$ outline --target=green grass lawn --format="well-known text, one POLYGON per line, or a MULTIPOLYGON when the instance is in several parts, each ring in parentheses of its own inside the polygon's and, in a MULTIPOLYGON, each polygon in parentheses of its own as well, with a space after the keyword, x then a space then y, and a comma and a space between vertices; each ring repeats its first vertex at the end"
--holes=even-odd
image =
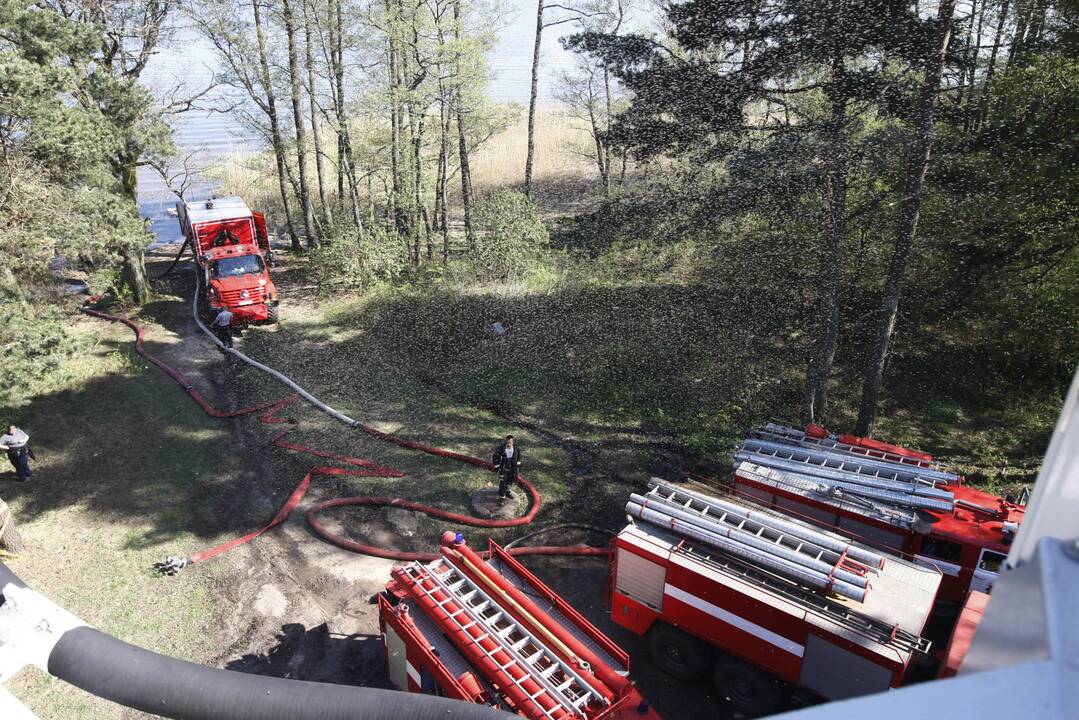
MULTIPOLYGON (((162 579, 151 570, 154 562, 213 542, 220 534, 215 521, 200 515, 199 501, 219 491, 238 471, 228 449, 229 427, 204 415, 172 382, 133 353, 132 334, 124 327, 81 318, 76 329, 86 349, 38 388, 27 405, 17 412, 17 422, 31 433, 38 460, 33 466, 38 477, 31 483, 1 482, 0 491, 12 508, 29 551, 9 566, 34 588, 95 627, 140 646, 185 659, 204 660, 213 653, 212 630, 214 624, 213 571, 162 579)), ((91 696, 31 668, 8 685, 39 717, 59 719, 120 717, 123 709, 91 696)))

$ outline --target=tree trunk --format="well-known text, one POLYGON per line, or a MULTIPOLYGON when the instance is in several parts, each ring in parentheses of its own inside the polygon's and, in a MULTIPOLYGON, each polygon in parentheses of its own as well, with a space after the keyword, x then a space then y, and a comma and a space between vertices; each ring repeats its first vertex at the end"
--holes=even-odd
POLYGON ((612 153, 609 141, 609 137, 613 115, 611 89, 610 74, 609 67, 604 63, 603 71, 606 114, 606 126, 603 140, 604 154, 604 172, 602 176, 605 196, 609 196, 611 188, 611 171, 612 153))
POLYGON ((950 39, 955 0, 942 0, 938 9, 936 37, 936 46, 927 64, 921 95, 915 141, 911 149, 905 192, 900 212, 900 218, 896 241, 883 294, 877 339, 867 369, 856 432, 866 437, 873 432, 889 343, 895 327, 903 277, 915 237, 923 195, 924 181, 930 163, 934 112, 943 73, 943 68, 950 39))
POLYGON ((543 16, 545 0, 537 0, 537 19, 531 75, 530 97, 527 124, 527 151, 524 184, 524 191, 527 198, 532 200, 532 190, 535 144, 535 119, 538 94, 538 81, 542 35, 544 27, 543 16))
MULTIPOLYGON (((392 18, 389 22, 390 28, 388 32, 388 74, 390 85, 391 159, 392 202, 394 223, 399 237, 407 243, 409 233, 402 200, 403 188, 400 150, 401 136, 400 71, 398 65, 397 43, 395 36, 397 23, 392 18)), ((387 9, 393 11, 388 0, 387 9)))
POLYGON ((0 550, 9 553, 16 554, 25 552, 27 547, 17 528, 13 513, 8 505, 0 498, 0 550))
POLYGON ((603 131, 600 129, 594 108, 594 103, 590 101, 587 109, 591 128, 591 132, 594 142, 597 167, 604 190, 604 195, 609 195, 610 189, 610 182, 609 151, 605 148, 605 144, 603 138, 603 131))
POLYGON ((441 78, 439 82, 440 94, 440 148, 438 182, 437 195, 440 200, 438 222, 442 236, 442 264, 448 264, 449 248, 448 205, 448 195, 447 191, 449 168, 449 146, 450 116, 447 104, 447 89, 441 78))
MULTIPOLYGON (((412 195, 411 202, 414 214, 411 225, 415 229, 423 227, 428 244, 430 234, 429 219, 425 217, 425 209, 422 197, 422 146, 425 123, 425 115, 421 112, 416 112, 414 104, 411 100, 407 105, 409 120, 410 139, 412 148, 412 172, 411 185, 412 195)), ((421 240, 419 231, 414 229, 414 264, 419 265, 421 240)))
POLYGON ((313 10, 310 6, 310 0, 303 0, 303 8, 305 43, 305 59, 310 110, 312 138, 315 153, 319 198, 327 225, 333 227, 333 215, 332 206, 327 197, 324 157, 316 93, 317 88, 315 67, 313 56, 313 37, 311 17, 313 10))
POLYGON ((299 198, 308 248, 318 247, 319 241, 311 200, 307 174, 307 159, 306 132, 303 108, 302 87, 299 63, 296 32, 296 21, 292 4, 297 0, 282 0, 281 8, 288 44, 288 56, 291 100, 295 130, 299 183, 299 198))
MULTIPOLYGON (((475 249, 475 235, 472 223, 473 195, 466 127, 465 122, 465 113, 461 91, 460 62, 460 51, 457 50, 455 60, 455 95, 456 117, 458 136, 458 153, 462 191, 462 202, 466 239, 470 251, 475 249)), ((460 40, 461 26, 460 0, 453 0, 454 36, 456 42, 460 40)))
MULTIPOLYGON (((971 0, 971 10, 967 19, 967 28, 964 37, 962 55, 965 61, 973 67, 977 54, 977 47, 974 42, 974 25, 978 7, 978 0, 971 0)), ((960 75, 955 103, 955 107, 961 111, 964 109, 964 101, 968 99, 967 93, 968 89, 973 93, 972 83, 968 88, 966 81, 967 73, 965 72, 960 75)))
POLYGON ((807 380, 803 409, 805 422, 816 422, 825 418, 828 380, 831 373, 839 336, 839 309, 840 275, 845 237, 847 180, 847 152, 845 136, 846 114, 846 99, 841 90, 845 75, 845 67, 842 58, 837 58, 832 65, 832 84, 841 89, 831 100, 832 107, 831 126, 832 143, 830 165, 824 185, 825 202, 824 206, 826 237, 823 245, 818 274, 818 309, 819 327, 815 351, 807 372, 807 380))
POLYGON ((291 213, 290 194, 288 188, 286 174, 287 159, 285 145, 276 108, 276 98, 271 78, 265 32, 262 22, 260 0, 252 0, 252 9, 259 55, 260 78, 266 98, 264 109, 270 124, 272 144, 275 156, 279 188, 286 225, 292 250, 296 252, 302 251, 302 245, 296 232, 291 213))
MULTIPOLYGON (((121 248, 121 280, 131 296, 132 301, 138 305, 143 305, 151 300, 151 291, 146 271, 143 247, 137 245, 121 248)), ((113 160, 114 168, 123 193, 137 207, 138 186, 137 177, 137 166, 138 158, 133 156, 130 151, 125 149, 120 151, 113 160)))
POLYGON ((980 127, 989 117, 989 105, 992 83, 995 73, 998 55, 1002 44, 1009 8, 1009 0, 1003 0, 1000 8, 995 31, 993 44, 987 66, 986 76, 982 84, 976 127, 980 127))
POLYGON ((341 5, 343 0, 330 0, 332 6, 331 57, 333 62, 334 98, 334 106, 336 118, 338 123, 337 142, 338 169, 337 178, 337 196, 340 203, 344 204, 345 188, 345 172, 346 153, 344 99, 343 35, 343 16, 341 5))

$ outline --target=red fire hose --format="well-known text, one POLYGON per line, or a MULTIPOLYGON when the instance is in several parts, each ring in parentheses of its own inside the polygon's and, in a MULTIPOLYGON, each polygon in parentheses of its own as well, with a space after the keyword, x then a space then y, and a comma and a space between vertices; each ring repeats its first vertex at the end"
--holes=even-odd
MULTIPOLYGON (((131 319, 83 307, 81 311, 92 316, 127 325, 136 334, 135 347, 138 353, 173 379, 212 418, 231 418, 258 413, 258 420, 264 424, 286 424, 290 426, 279 431, 271 439, 271 444, 285 449, 339 462, 352 467, 316 466, 310 469, 272 520, 262 528, 217 546, 202 550, 186 558, 170 558, 158 567, 172 575, 186 565, 204 561, 252 540, 285 521, 303 499, 315 475, 399 478, 406 476, 404 472, 372 461, 284 440, 284 436, 297 427, 297 420, 275 414, 300 398, 294 393, 274 401, 230 411, 220 410, 210 403, 181 372, 148 352, 144 346, 143 328, 131 319)), ((397 507, 454 523, 484 528, 499 528, 523 526, 533 522, 541 506, 541 498, 534 486, 520 475, 518 480, 529 496, 529 510, 522 516, 510 519, 492 520, 447 511, 397 497, 367 496, 337 498, 319 503, 308 509, 307 519, 312 529, 324 539, 344 549, 363 554, 395 560, 429 561, 438 557, 439 553, 394 550, 357 542, 333 533, 320 522, 319 514, 325 510, 344 506, 397 507)), ((491 470, 496 467, 483 459, 403 438, 359 422, 353 426, 382 441, 491 470)), ((569 555, 606 557, 609 551, 606 547, 572 546, 513 547, 509 552, 514 555, 569 555)))

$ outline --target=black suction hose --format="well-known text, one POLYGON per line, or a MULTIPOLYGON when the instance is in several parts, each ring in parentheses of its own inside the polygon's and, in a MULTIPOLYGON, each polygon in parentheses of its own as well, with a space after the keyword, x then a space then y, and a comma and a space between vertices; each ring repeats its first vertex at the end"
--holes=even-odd
MULTIPOLYGON (((274 678, 206 667, 147 651, 85 626, 66 631, 53 648, 48 661, 49 673, 90 693, 125 706, 164 717, 185 720, 504 720, 515 716, 487 706, 415 693, 274 678)), ((0 589, 10 583, 26 587, 4 564, 0 562, 0 589)))
POLYGON ((183 255, 184 252, 190 242, 190 238, 185 236, 184 241, 180 248, 180 249, 170 265, 165 271, 156 276, 156 280, 162 279, 171 273, 176 266, 183 255))

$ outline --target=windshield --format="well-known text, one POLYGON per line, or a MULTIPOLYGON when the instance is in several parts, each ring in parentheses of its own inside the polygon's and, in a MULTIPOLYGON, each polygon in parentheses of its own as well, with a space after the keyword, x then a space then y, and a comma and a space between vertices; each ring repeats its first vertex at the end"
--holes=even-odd
POLYGON ((261 273, 265 267, 261 257, 257 254, 223 258, 215 261, 211 265, 210 273, 213 278, 219 278, 261 273))

